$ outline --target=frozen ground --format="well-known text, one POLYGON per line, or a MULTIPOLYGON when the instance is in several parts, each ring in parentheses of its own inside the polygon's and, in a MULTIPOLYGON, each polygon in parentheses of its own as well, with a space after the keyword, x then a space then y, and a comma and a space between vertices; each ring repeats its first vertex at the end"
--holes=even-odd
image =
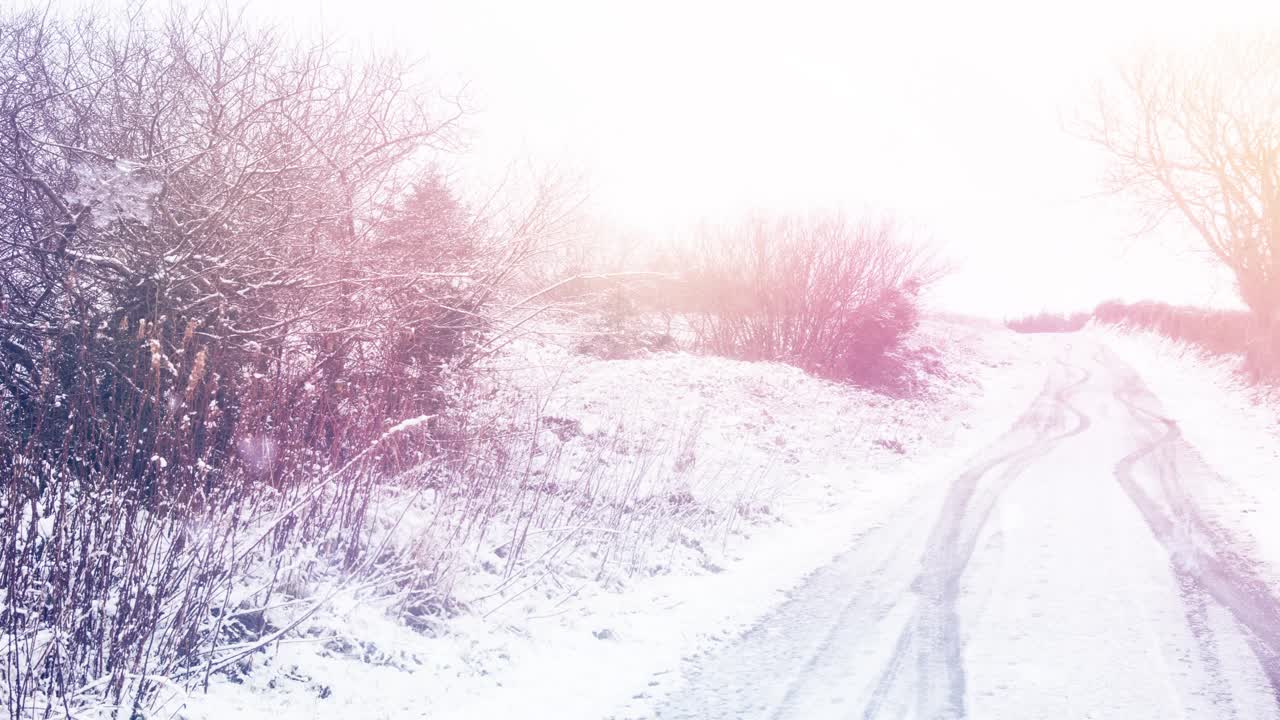
POLYGON ((452 585, 461 610, 424 633, 389 618, 378 600, 354 591, 340 593, 302 628, 301 637, 258 659, 239 679, 214 678, 208 692, 172 701, 188 718, 419 717, 444 718, 526 717, 587 718, 646 716, 670 693, 680 690, 698 657, 714 655, 781 603, 806 577, 876 531, 918 516, 940 478, 1001 435, 1040 390, 1052 360, 1046 343, 980 324, 927 322, 915 343, 933 347, 949 373, 926 399, 900 400, 817 380, 789 367, 666 354, 633 360, 590 361, 549 342, 523 342, 502 355, 503 370, 512 381, 493 392, 492 410, 539 398, 546 452, 557 457, 557 477, 629 478, 591 491, 617 494, 624 509, 638 498, 665 498, 671 508, 665 523, 596 528, 550 523, 521 534, 530 563, 497 571, 511 528, 502 528, 459 555, 452 585), (593 536, 617 537, 617 542, 586 542, 593 536))
MULTIPOLYGON (((1180 432, 1180 426, 1131 366, 1093 336, 1043 337, 1058 357, 1043 391, 998 440, 941 476, 905 510, 871 526, 852 549, 796 587, 792 598, 724 650, 687 664, 688 683, 651 710, 632 714, 665 718, 968 718, 1024 720, 1030 718, 1277 718, 1280 712, 1280 604, 1233 524, 1201 502, 1223 490, 1224 482, 1180 432)), ((1212 376, 1191 374, 1182 383, 1200 383, 1206 398, 1181 410, 1195 413, 1187 425, 1211 424, 1215 415, 1238 409, 1211 406, 1212 376)), ((1117 342, 1158 368, 1155 374, 1174 375, 1173 361, 1139 338, 1117 342)))
POLYGON ((282 645, 236 681, 220 678, 182 706, 186 717, 677 718, 1280 718, 1280 524, 1269 520, 1280 506, 1278 397, 1237 377, 1233 359, 1209 358, 1151 335, 1097 327, 1073 335, 1017 336, 986 326, 936 320, 918 336, 952 372, 927 399, 897 400, 816 380, 790 368, 669 354, 619 361, 586 360, 553 341, 526 342, 508 349, 488 407, 495 419, 532 399, 543 419, 538 460, 557 483, 577 478, 642 522, 595 528, 569 523, 496 518, 494 534, 458 556, 454 587, 460 610, 427 632, 407 628, 374 598, 341 592, 295 641, 282 645), (495 571, 513 537, 521 537, 532 560, 495 571))

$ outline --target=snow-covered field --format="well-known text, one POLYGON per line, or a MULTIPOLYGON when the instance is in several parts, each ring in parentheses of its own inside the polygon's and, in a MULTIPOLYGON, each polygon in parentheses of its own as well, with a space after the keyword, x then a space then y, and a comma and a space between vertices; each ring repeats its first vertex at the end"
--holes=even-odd
MULTIPOLYGON (((546 465, 541 482, 586 483, 574 491, 605 498, 618 515, 608 518, 519 508, 495 520, 488 534, 455 553, 451 577, 456 609, 438 622, 415 630, 389 616, 384 603, 358 590, 339 592, 300 628, 300 637, 280 644, 235 678, 214 677, 207 692, 173 699, 186 718, 430 717, 434 718, 643 716, 650 703, 675 685, 684 659, 713 649, 787 598, 786 591, 889 517, 1006 429, 1039 391, 1055 344, 978 323, 932 320, 925 322, 913 343, 934 348, 947 373, 925 398, 897 399, 816 379, 790 367, 666 353, 628 360, 597 360, 576 355, 559 342, 529 339, 513 345, 496 361, 506 382, 494 389, 487 409, 496 418, 534 402, 542 419, 535 462, 546 465), (503 563, 515 543, 523 547, 521 563, 503 563)), ((430 500, 418 499, 394 522, 429 533, 430 500)))

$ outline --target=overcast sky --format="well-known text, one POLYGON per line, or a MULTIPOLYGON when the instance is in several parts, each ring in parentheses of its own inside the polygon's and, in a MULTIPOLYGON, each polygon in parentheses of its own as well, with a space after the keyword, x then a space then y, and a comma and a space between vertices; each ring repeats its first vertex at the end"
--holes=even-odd
POLYGON ((469 170, 496 173, 516 159, 581 175, 590 191, 588 208, 605 223, 636 232, 669 233, 705 218, 716 222, 754 211, 801 211, 819 208, 892 214, 933 239, 962 264, 936 298, 957 310, 990 314, 1081 307, 1109 297, 1229 304, 1233 293, 1193 252, 1185 235, 1170 227, 1158 238, 1132 239, 1138 225, 1124 198, 1099 200, 1102 158, 1065 130, 1087 103, 1092 85, 1137 45, 1186 42, 1226 29, 1280 23, 1280 2, 1082 0, 1070 2, 858 2, 686 0, 617 3, 598 0, 403 0, 252 0, 251 9, 301 29, 319 28, 422 56, 447 87, 466 83, 475 105, 469 170))

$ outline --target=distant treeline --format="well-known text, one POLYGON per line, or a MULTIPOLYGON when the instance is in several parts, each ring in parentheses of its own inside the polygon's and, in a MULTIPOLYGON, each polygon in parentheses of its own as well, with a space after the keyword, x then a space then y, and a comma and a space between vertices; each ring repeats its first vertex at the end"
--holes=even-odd
POLYGON ((1153 330, 1173 339, 1196 344, 1211 352, 1245 354, 1261 349, 1260 345, 1268 344, 1268 332, 1246 311, 1211 309, 1171 305, 1151 301, 1127 304, 1116 301, 1101 303, 1094 311, 1093 317, 1100 322, 1121 324, 1153 330))
POLYGON ((1072 332, 1082 329, 1092 316, 1088 313, 1076 313, 1072 314, 1043 312, 1038 314, 1007 320, 1006 324, 1009 328, 1018 332, 1029 333, 1054 332, 1072 332))
POLYGON ((1109 301, 1100 304, 1091 313, 1057 314, 1046 312, 1005 321, 1008 327, 1019 332, 1071 332, 1081 329, 1090 321, 1152 330, 1172 339, 1197 345, 1209 352, 1221 354, 1237 354, 1245 357, 1250 370, 1257 374, 1274 375, 1280 367, 1280 338, 1274 330, 1266 327, 1247 311, 1178 306, 1152 301, 1129 303, 1109 301))

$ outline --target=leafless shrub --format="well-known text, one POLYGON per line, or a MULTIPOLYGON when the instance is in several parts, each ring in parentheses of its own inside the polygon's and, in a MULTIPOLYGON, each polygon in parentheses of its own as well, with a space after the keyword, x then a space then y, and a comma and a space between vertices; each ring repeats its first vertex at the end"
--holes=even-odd
POLYGON ((0 13, 0 475, 0 693, 11 716, 76 714, 93 705, 132 715, 169 682, 189 685, 236 663, 291 628, 271 625, 261 611, 283 596, 310 613, 324 601, 303 592, 309 578, 331 572, 351 583, 381 572, 378 535, 369 523, 382 479, 398 472, 406 489, 439 484, 449 439, 436 431, 467 384, 460 371, 490 350, 523 308, 508 284, 560 219, 553 191, 536 193, 526 207, 465 206, 425 161, 454 147, 460 106, 426 101, 408 66, 387 56, 356 62, 334 44, 292 45, 223 9, 175 11, 158 23, 135 16, 118 22, 35 13, 0 13))
POLYGON ((784 361, 828 377, 882 386, 892 384, 892 355, 917 322, 917 294, 941 275, 943 269, 924 248, 902 241, 892 223, 851 222, 841 215, 819 215, 806 218, 788 217, 770 221, 757 219, 730 230, 707 232, 693 256, 673 301, 692 316, 700 347, 713 353, 753 360, 784 361))

